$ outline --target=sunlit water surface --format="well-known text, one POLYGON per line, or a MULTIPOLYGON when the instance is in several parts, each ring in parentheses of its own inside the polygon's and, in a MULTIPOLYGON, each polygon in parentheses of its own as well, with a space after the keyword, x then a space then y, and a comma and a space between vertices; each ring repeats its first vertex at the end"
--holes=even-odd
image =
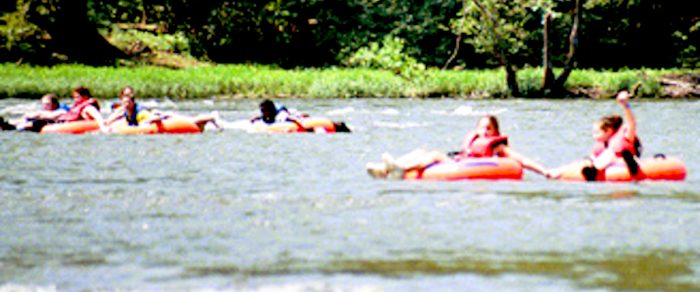
MULTIPOLYGON (((378 161, 383 152, 399 155, 419 147, 449 151, 457 149, 463 137, 484 113, 496 113, 512 147, 551 168, 583 157, 592 149, 591 124, 601 115, 620 112, 614 101, 471 100, 355 99, 351 100, 284 100, 285 104, 312 115, 348 122, 354 133, 331 135, 299 134, 281 135, 253 134, 231 129, 183 136, 49 135, 6 132, 0 135, 0 289, 116 290, 184 289, 401 290, 578 290, 583 289, 628 290, 700 290, 700 160, 697 155, 699 104, 693 101, 632 101, 647 156, 661 152, 685 160, 689 173, 685 182, 599 183, 568 183, 548 180, 529 172, 522 181, 412 182, 373 180, 364 171, 365 162, 378 161)), ((235 121, 252 117, 259 101, 158 101, 146 101, 152 106, 192 115, 217 110, 226 121, 235 121)), ((0 116, 13 117, 37 106, 28 100, 0 99, 0 116)))

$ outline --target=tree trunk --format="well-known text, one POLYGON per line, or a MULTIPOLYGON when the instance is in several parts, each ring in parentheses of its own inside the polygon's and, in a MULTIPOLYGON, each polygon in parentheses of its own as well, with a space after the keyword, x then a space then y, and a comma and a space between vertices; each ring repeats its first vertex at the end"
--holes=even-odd
POLYGON ((551 19, 551 13, 547 13, 544 17, 543 26, 543 61, 544 73, 542 85, 542 90, 545 96, 549 95, 551 91, 551 87, 554 80, 554 76, 551 63, 549 49, 549 26, 551 19))
POLYGON ((571 32, 569 38, 569 50, 565 64, 564 70, 556 79, 555 83, 551 89, 564 91, 564 85, 574 67, 575 63, 574 59, 577 47, 578 47, 578 31, 580 24, 582 5, 580 0, 575 0, 576 4, 574 15, 574 19, 571 32))
POLYGON ((519 86, 517 80, 517 73, 513 66, 508 62, 506 61, 505 67, 506 73, 506 79, 508 88, 511 96, 517 97, 521 95, 519 90, 519 86))
MULTIPOLYGON (((508 54, 502 45, 497 45, 498 49, 493 54, 500 60, 506 71, 506 78, 507 86, 511 96, 520 96, 519 86, 518 86, 516 70, 512 65, 508 59, 508 54)), ((494 29, 496 22, 494 16, 483 6, 481 2, 477 0, 472 0, 482 12, 483 14, 487 16, 491 23, 490 29, 495 38, 502 43, 504 38, 494 29)))
MULTIPOLYGON (((449 65, 456 57, 458 53, 460 48, 460 44, 462 40, 462 31, 461 27, 462 25, 460 23, 460 28, 456 38, 455 48, 454 48, 453 52, 450 57, 447 61, 442 68, 442 70, 443 70, 447 69, 449 65)), ((466 11, 462 11, 463 15, 461 21, 463 23, 464 23, 466 16, 466 11)), ((463 0, 463 10, 466 10, 467 4, 467 0, 463 0)))
POLYGON ((112 45, 98 32, 96 25, 89 20, 86 0, 65 0, 58 3, 54 16, 55 22, 49 24, 43 27, 50 35, 54 46, 57 51, 66 55, 70 60, 91 65, 112 65, 118 59, 127 57, 125 53, 112 45))

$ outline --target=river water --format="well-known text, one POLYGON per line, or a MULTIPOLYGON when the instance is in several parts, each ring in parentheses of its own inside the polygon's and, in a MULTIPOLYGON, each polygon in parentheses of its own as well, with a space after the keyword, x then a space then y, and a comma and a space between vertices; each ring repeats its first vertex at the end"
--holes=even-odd
MULTIPOLYGON (((549 181, 529 171, 522 181, 417 182, 374 180, 364 170, 365 162, 378 161, 383 152, 399 155, 419 147, 449 151, 457 149, 463 137, 484 113, 496 113, 513 148, 551 168, 586 156, 592 146, 591 125, 601 115, 621 112, 614 101, 564 100, 500 100, 340 99, 336 100, 283 100, 286 105, 310 114, 347 122, 355 132, 348 134, 253 134, 230 129, 182 136, 50 135, 8 132, 0 133, 0 289, 93 290, 161 290, 168 289, 293 290, 316 291, 336 290, 393 291, 416 290, 538 290, 561 291, 586 289, 619 290, 700 290, 700 161, 697 144, 700 103, 693 101, 632 101, 647 157, 659 152, 685 160, 689 174, 684 182, 600 183, 572 183, 549 181)), ((152 105, 190 115, 217 110, 226 121, 237 121, 254 115, 259 100, 148 101, 152 105)), ((37 106, 26 100, 0 99, 0 115, 10 117, 37 106)))

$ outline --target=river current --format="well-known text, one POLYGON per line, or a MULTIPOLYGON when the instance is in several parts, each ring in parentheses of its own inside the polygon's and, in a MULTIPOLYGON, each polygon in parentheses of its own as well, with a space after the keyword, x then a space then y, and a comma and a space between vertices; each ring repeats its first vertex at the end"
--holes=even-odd
MULTIPOLYGON (((550 181, 529 171, 521 181, 410 182, 372 179, 364 170, 366 162, 378 161, 384 151, 397 156, 417 148, 449 151, 458 149, 462 139, 484 113, 496 114, 512 148, 550 168, 587 156, 592 147, 591 126, 602 115, 622 112, 614 101, 568 100, 355 99, 304 100, 295 99, 278 101, 308 114, 346 122, 354 132, 349 134, 255 134, 233 129, 208 130, 200 135, 121 136, 92 134, 71 136, 0 132, 0 289, 89 290, 181 290, 200 289, 325 291, 330 290, 396 291, 415 290, 473 290, 560 291, 590 289, 615 290, 700 290, 700 164, 698 138, 700 103, 686 100, 631 101, 646 157, 659 153, 683 158, 689 171, 685 182, 577 183, 550 181)), ((190 101, 146 100, 147 105, 188 115, 217 111, 226 121, 244 120, 255 114, 259 100, 206 100, 190 101)), ((38 107, 32 100, 0 99, 0 116, 11 117, 38 107)))

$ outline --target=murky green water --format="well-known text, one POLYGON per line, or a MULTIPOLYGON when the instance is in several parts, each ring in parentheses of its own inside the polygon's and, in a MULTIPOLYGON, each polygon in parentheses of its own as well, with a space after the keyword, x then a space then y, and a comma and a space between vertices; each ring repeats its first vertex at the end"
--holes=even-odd
MULTIPOLYGON (((521 182, 464 181, 460 182, 413 182, 372 180, 364 171, 365 162, 379 160, 383 151, 398 155, 418 147, 454 150, 483 113, 496 113, 514 148, 551 168, 585 156, 591 150, 591 123, 604 114, 619 112, 615 102, 519 100, 494 101, 373 99, 369 100, 289 100, 284 103, 311 114, 346 121, 355 131, 347 135, 278 135, 252 134, 231 130, 188 136, 48 136, 24 133, 0 132, 0 288, 54 288, 60 290, 266 289, 319 290, 569 290, 592 289, 615 290, 700 290, 700 162, 697 143, 700 104, 692 101, 633 102, 646 157, 659 152, 683 158, 690 173, 685 182, 601 183, 593 184, 550 181, 529 172, 521 182)), ((257 101, 197 101, 193 102, 160 102, 162 108, 191 114, 218 110, 223 118, 232 122, 253 115, 257 101)), ((0 116, 13 115, 29 106, 28 100, 0 100, 0 116)))

